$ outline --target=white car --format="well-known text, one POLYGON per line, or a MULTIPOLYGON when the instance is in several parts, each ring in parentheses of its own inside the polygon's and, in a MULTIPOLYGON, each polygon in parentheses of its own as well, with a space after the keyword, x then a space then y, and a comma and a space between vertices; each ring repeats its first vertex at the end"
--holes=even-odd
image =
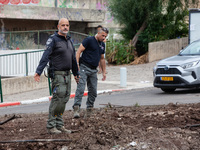
POLYGON ((200 40, 193 42, 180 52, 178 55, 167 58, 162 60, 157 63, 153 70, 154 78, 154 87, 158 87, 159 88, 165 92, 172 92, 176 90, 178 88, 200 87, 200 40))

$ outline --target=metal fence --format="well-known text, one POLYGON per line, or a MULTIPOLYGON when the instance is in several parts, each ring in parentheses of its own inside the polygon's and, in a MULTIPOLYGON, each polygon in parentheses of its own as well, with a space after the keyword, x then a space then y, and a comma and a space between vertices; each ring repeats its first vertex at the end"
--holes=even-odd
POLYGON ((3 76, 24 76, 33 75, 38 64, 40 60, 44 50, 38 50, 32 51, 34 50, 31 50, 27 51, 19 53, 14 53, 2 55, 0 55, 0 75, 3 76))
MULTIPOLYGON (((16 31, 4 32, 0 32, 0 50, 14 50, 33 49, 44 49, 45 47, 46 42, 50 35, 54 34, 55 31, 58 31, 56 30, 38 30, 36 31, 16 31)), ((81 43, 84 38, 88 36, 88 35, 81 33, 70 31, 69 34, 70 35, 72 40, 75 45, 75 46, 80 43, 81 43)))
MULTIPOLYGON (((0 75, 3 76, 10 76, 8 77, 15 76, 23 76, 34 75, 36 69, 43 54, 44 50, 21 50, 20 52, 16 52, 16 50, 8 51, 14 53, 0 55, 0 75)), ((77 46, 79 46, 79 44, 74 45, 77 46)))
POLYGON ((0 76, 0 92, 1 104, 3 101, 3 96, 2 89, 1 78, 1 74, 0 76))
MULTIPOLYGON (((0 92, 1 104, 3 101, 3 97, 1 81, 1 77, 4 76, 24 76, 33 75, 35 72, 36 68, 38 65, 43 53, 46 43, 46 42, 50 35, 52 35, 56 30, 41 30, 37 31, 21 31, 5 32, 1 32, 0 35, 0 50, 2 54, 0 54, 0 92), (9 51, 10 55, 9 53, 8 55, 8 51, 2 51, 5 50, 12 50, 10 51, 9 51)), ((86 38, 88 35, 76 32, 70 31, 69 34, 70 35, 75 47, 76 50, 84 38, 86 38)), ((51 96, 51 88, 49 85, 49 91, 51 96)), ((49 79, 49 83, 50 85, 50 81, 49 79)))
MULTIPOLYGON (((23 31, 1 32, 0 35, 0 75, 3 76, 24 76, 33 75, 45 48, 46 42, 50 35, 52 35, 56 30, 39 30, 37 31, 23 31)), ((80 44, 88 35, 76 32, 70 31, 69 34, 70 35, 75 47, 76 50, 80 44)))

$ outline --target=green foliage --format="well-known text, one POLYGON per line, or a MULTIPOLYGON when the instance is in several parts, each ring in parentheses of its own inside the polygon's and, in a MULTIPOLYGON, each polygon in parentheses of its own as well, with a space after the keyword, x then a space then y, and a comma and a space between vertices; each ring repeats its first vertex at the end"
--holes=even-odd
POLYGON ((134 60, 134 56, 132 52, 132 47, 130 46, 129 45, 127 41, 107 41, 106 44, 106 58, 108 62, 108 63, 119 64, 127 64, 133 61, 134 60))
POLYGON ((138 42, 136 46, 138 52, 142 54, 148 50, 148 43, 150 42, 162 40, 171 39, 179 37, 184 37, 188 35, 188 25, 185 20, 188 15, 188 11, 189 5, 192 7, 196 7, 198 3, 198 0, 168 0, 162 1, 164 0, 125 0, 127 1, 121 0, 109 0, 109 8, 111 13, 114 17, 120 24, 125 27, 120 31, 126 40, 134 39, 133 38, 144 22, 146 26, 145 30, 139 35, 138 42), (193 4, 193 6, 190 5, 193 4))
POLYGON ((135 107, 140 107, 140 106, 137 101, 134 106, 135 107))
POLYGON ((91 32, 90 31, 88 35, 91 36, 96 36, 91 32))

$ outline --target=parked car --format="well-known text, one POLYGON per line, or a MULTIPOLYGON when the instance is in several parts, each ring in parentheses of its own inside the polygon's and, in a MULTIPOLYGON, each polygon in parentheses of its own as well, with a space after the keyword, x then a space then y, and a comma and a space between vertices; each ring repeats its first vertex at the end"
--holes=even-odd
POLYGON ((172 92, 176 90, 178 88, 189 88, 200 87, 200 40, 197 40, 188 45, 185 49, 181 50, 179 54, 159 61, 153 69, 154 79, 154 87, 161 88, 162 91, 167 92, 172 92))

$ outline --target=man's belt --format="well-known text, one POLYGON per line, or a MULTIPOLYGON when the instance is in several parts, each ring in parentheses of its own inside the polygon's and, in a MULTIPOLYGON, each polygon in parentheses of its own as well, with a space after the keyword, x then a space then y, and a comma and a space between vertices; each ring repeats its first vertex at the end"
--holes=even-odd
POLYGON ((64 71, 56 71, 54 72, 56 76, 57 75, 62 75, 66 76, 70 75, 70 71, 68 70, 64 71))

